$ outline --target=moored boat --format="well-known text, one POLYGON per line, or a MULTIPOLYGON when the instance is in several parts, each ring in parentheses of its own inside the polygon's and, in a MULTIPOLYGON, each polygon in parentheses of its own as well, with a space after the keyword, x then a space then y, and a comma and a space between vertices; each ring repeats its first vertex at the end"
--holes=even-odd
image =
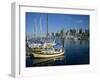
POLYGON ((64 54, 64 50, 63 52, 61 44, 58 43, 53 46, 49 44, 50 45, 46 46, 46 48, 41 49, 37 48, 39 49, 32 49, 35 51, 32 53, 35 58, 46 58, 59 56, 64 54))
MULTIPOLYGON (((42 37, 41 35, 41 39, 35 39, 29 46, 29 48, 31 48, 33 52, 32 53, 33 57, 36 58, 46 58, 59 56, 64 54, 63 48, 62 43, 61 45, 58 41, 57 43, 54 37, 53 40, 53 41, 49 38, 48 33, 49 35, 48 26, 48 14, 47 16, 47 20, 46 33, 45 40, 42 39, 42 37)), ((40 30, 41 34, 42 35, 42 24, 40 24, 40 28, 41 32, 40 30)), ((36 27, 35 25, 34 28, 34 32, 35 32, 36 30, 35 31, 36 27)), ((35 33, 34 34, 35 34, 34 37, 36 38, 36 35, 35 33)), ((40 21, 41 23, 41 19, 40 17, 40 21)))
POLYGON ((35 58, 45 58, 54 57, 62 55, 64 55, 64 52, 61 52, 57 53, 51 53, 53 54, 49 53, 46 54, 42 53, 31 53, 33 54, 35 58))

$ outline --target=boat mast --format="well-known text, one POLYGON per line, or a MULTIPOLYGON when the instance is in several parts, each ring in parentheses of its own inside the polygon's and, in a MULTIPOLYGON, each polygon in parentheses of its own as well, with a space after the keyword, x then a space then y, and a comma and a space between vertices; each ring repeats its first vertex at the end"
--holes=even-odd
POLYGON ((40 35, 42 38, 42 19, 40 15, 40 35))
POLYGON ((46 37, 48 40, 48 12, 47 14, 47 19, 46 17, 47 22, 46 29, 47 33, 46 31, 46 37))
POLYGON ((34 19, 34 32, 33 35, 34 33, 34 38, 36 38, 36 19, 34 19))

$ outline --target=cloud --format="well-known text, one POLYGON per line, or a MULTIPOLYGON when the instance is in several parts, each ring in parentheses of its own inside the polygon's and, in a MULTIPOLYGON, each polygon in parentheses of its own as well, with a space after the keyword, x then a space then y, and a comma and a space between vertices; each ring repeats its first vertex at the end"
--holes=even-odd
POLYGON ((83 23, 83 20, 77 20, 76 23, 83 23))

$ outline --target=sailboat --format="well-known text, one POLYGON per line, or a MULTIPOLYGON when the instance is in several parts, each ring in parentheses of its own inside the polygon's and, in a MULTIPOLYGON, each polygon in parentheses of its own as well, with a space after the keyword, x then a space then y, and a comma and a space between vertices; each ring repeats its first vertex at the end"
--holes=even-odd
MULTIPOLYGON (((48 42, 48 13, 47 16, 47 20, 46 33, 46 41, 40 45, 43 45, 37 48, 33 48, 33 53, 32 53, 35 58, 47 58, 54 57, 62 55, 64 55, 64 51, 61 44, 59 43, 55 43, 55 41, 51 42, 48 42)), ((42 35, 42 21, 40 16, 40 31, 42 35)))

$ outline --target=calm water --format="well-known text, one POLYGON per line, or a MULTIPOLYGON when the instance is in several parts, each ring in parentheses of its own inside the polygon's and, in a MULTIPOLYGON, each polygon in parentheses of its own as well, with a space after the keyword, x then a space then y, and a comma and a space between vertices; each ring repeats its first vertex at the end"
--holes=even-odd
POLYGON ((26 65, 27 67, 38 66, 51 66, 66 65, 76 65, 85 64, 89 64, 89 41, 83 40, 82 41, 78 40, 65 40, 64 46, 65 54, 63 56, 59 56, 54 58, 41 59, 27 58, 26 61, 26 65))

